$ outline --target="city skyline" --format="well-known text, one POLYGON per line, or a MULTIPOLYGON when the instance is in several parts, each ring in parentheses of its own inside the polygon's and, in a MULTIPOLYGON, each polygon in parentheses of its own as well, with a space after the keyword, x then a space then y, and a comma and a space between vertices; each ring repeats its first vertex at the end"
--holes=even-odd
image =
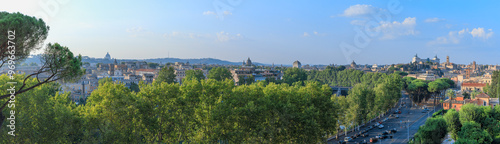
POLYGON ((349 64, 352 60, 360 64, 393 64, 410 62, 412 57, 417 54, 422 58, 431 58, 436 55, 443 60, 448 55, 453 63, 468 64, 474 61, 481 64, 497 64, 498 59, 496 55, 500 52, 495 33, 499 24, 499 16, 492 12, 496 2, 414 1, 393 1, 301 2, 291 3, 284 1, 265 2, 261 1, 157 1, 153 2, 91 1, 24 0, 2 5, 0 9, 10 12, 18 12, 43 18, 51 28, 46 42, 57 42, 69 47, 74 53, 101 59, 108 51, 114 58, 123 59, 176 58, 214 58, 234 62, 238 62, 249 57, 254 61, 269 64, 273 63, 290 65, 293 61, 298 60, 304 64, 338 64, 342 65, 349 64), (376 32, 364 37, 363 41, 356 42, 360 32, 370 34, 365 27, 376 32), (389 18, 384 18, 380 21, 375 17, 379 14, 389 14, 389 18))

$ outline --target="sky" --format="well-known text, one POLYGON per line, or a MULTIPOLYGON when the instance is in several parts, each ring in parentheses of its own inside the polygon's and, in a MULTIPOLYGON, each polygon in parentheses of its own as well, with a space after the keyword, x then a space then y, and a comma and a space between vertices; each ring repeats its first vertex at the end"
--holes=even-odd
POLYGON ((269 1, 257 0, 148 0, 141 1, 121 0, 87 0, 83 1, 71 0, 18 0, 0 2, 0 11, 18 12, 43 19, 50 27, 49 35, 45 43, 59 43, 70 48, 72 52, 86 56, 102 58, 108 51, 112 58, 123 59, 170 58, 214 58, 236 62, 246 60, 249 56, 253 62, 283 64, 291 65, 297 59, 303 64, 348 64, 354 61, 359 64, 386 64, 409 63, 416 53, 421 58, 432 58, 437 55, 443 63, 448 55, 451 62, 465 64, 475 61, 480 64, 498 64, 500 60, 499 38, 498 33, 500 29, 500 11, 497 7, 500 1, 474 1, 388 0, 384 1, 362 0, 339 1, 325 0, 312 1, 280 0, 269 1))

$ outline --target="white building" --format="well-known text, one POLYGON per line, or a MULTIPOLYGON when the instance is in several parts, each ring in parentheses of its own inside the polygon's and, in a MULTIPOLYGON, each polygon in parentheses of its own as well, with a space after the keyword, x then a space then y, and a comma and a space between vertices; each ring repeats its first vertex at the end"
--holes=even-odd
POLYGON ((437 56, 437 55, 433 58, 432 59, 426 58, 428 59, 423 59, 419 58, 417 54, 412 58, 412 63, 424 63, 428 61, 434 63, 438 63, 439 65, 440 61, 440 60, 437 56))

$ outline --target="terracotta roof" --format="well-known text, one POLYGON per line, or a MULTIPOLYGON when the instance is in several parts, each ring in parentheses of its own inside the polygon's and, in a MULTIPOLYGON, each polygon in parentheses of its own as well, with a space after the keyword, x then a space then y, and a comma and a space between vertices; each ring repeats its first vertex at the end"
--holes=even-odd
MULTIPOLYGON (((464 104, 464 101, 452 100, 452 103, 455 104, 464 104)), ((449 103, 449 99, 448 99, 444 101, 442 102, 444 103, 449 103)))
POLYGON ((141 71, 150 72, 154 72, 156 70, 154 69, 138 69, 135 71, 141 71))
POLYGON ((489 98, 491 97, 485 94, 486 93, 483 93, 479 94, 475 97, 478 98, 489 98))
POLYGON ((462 86, 469 87, 483 87, 487 85, 483 83, 482 83, 462 83, 462 86))

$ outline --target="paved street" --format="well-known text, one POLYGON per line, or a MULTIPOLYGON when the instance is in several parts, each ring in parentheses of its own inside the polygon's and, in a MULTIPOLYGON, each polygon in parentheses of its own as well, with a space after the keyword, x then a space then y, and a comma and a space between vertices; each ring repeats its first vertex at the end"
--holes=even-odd
MULTIPOLYGON (((356 143, 360 142, 365 141, 369 143, 369 139, 373 138, 377 135, 381 135, 384 131, 396 128, 397 132, 394 134, 389 134, 389 136, 393 136, 392 140, 391 138, 380 140, 376 143, 392 143, 394 144, 407 143, 408 139, 408 129, 410 133, 409 137, 411 138, 417 131, 419 127, 424 124, 428 116, 432 116, 434 109, 430 103, 426 106, 430 109, 429 113, 423 113, 422 105, 410 107, 410 100, 407 95, 403 94, 402 98, 399 102, 398 107, 401 102, 406 102, 406 107, 401 108, 402 113, 397 115, 400 117, 398 118, 387 115, 381 118, 382 119, 388 118, 387 122, 383 122, 384 128, 381 129, 377 128, 373 128, 372 130, 368 130, 367 133, 370 136, 364 137, 359 137, 354 139, 353 142, 348 143, 356 143), (408 123, 410 126, 409 130, 407 127, 408 123)), ((370 125, 373 126, 375 122, 370 123, 370 124, 360 128, 360 131, 351 132, 350 134, 348 131, 348 136, 352 136, 354 134, 358 133, 363 130, 366 130, 370 125)), ((338 141, 337 139, 336 141, 335 137, 330 138, 328 142, 329 144, 338 143, 339 140, 343 140, 344 136, 340 136, 338 141)), ((393 108, 390 113, 393 113, 397 108, 393 108)))

